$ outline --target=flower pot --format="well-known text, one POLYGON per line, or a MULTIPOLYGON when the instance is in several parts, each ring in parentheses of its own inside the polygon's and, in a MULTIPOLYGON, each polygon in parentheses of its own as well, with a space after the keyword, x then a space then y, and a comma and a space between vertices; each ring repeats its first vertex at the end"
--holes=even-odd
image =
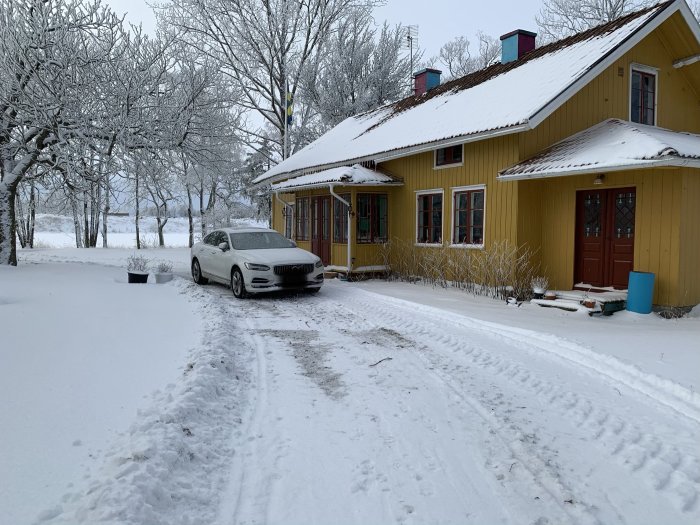
POLYGON ((544 296, 545 290, 541 288, 534 288, 533 291, 533 298, 538 299, 542 299, 544 296))
POLYGON ((595 308, 596 304, 596 301, 593 299, 584 299, 581 304, 585 307, 588 308, 595 308))
POLYGON ((156 283, 160 284, 170 282, 173 278, 173 273, 169 272, 167 273, 155 273, 155 279, 156 283))
POLYGON ((544 295, 544 299, 549 300, 556 300, 557 296, 556 297, 556 293, 552 292, 546 292, 544 295))
POLYGON ((136 272, 128 272, 128 283, 147 283, 148 278, 149 274, 148 273, 136 272))

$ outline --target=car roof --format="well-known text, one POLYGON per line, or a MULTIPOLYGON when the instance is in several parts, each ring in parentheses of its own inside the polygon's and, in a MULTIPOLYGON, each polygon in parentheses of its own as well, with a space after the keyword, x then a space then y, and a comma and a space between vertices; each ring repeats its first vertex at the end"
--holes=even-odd
POLYGON ((278 233, 276 230, 267 228, 251 227, 247 227, 243 228, 239 227, 229 227, 227 228, 219 228, 218 231, 222 231, 228 233, 239 233, 262 232, 271 232, 278 233))

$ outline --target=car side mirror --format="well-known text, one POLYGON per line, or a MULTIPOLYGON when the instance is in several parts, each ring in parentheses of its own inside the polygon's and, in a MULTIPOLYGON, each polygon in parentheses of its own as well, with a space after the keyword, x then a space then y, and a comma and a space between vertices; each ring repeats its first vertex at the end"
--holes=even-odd
POLYGON ((297 247, 297 245, 295 241, 294 240, 290 240, 290 242, 292 246, 293 247, 297 247))
POLYGON ((225 252, 229 250, 229 245, 227 242, 223 242, 218 245, 218 247, 224 252, 225 252))

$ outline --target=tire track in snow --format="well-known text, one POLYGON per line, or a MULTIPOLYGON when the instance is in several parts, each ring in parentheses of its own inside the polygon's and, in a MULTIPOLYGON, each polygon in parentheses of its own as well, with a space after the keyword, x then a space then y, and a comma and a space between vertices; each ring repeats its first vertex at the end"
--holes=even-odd
MULTIPOLYGON (((368 326, 375 326, 374 322, 367 319, 366 314, 371 311, 373 320, 387 316, 387 311, 376 303, 363 304, 361 310, 355 310, 352 315, 347 315, 353 308, 319 296, 316 302, 303 312, 317 325, 321 326, 331 319, 343 319, 344 331, 377 336, 382 340, 393 338, 399 348, 410 348, 413 342, 398 331, 381 326, 378 330, 367 331, 368 326)), ((542 488, 543 492, 550 496, 549 502, 558 507, 562 516, 568 516, 567 522, 583 524, 600 524, 598 520, 584 508, 571 506, 563 502, 571 498, 571 491, 562 485, 556 477, 543 474, 546 470, 542 464, 528 468, 531 480, 542 488)), ((464 401, 492 428, 498 428, 500 424, 487 409, 475 399, 469 398, 445 378, 429 370, 424 359, 418 356, 421 364, 418 376, 427 374, 435 379, 436 387, 443 385, 451 389, 455 395, 464 401)), ((365 490, 370 479, 377 481, 383 486, 388 485, 387 474, 377 473, 375 462, 368 460, 361 465, 361 480, 352 490, 365 490)), ((528 455, 505 435, 496 431, 501 444, 499 448, 504 449, 527 465, 531 465, 539 459, 528 455)), ((438 451, 434 450, 424 455, 430 469, 436 472, 448 472, 451 459, 440 459, 438 451)), ((400 445, 390 430, 380 430, 379 434, 392 449, 400 445)), ((433 490, 422 483, 421 475, 414 475, 414 479, 419 483, 421 493, 425 496, 433 495, 433 490)), ((434 336, 434 340, 447 342, 450 336, 422 330, 427 335, 434 336)), ((411 514, 414 509, 408 502, 401 502, 406 513, 411 514)))
MULTIPOLYGON (((358 315, 372 310, 374 323, 382 321, 399 332, 416 334, 432 348, 448 349, 484 371, 507 378, 533 393, 555 409, 575 427, 584 427, 595 443, 632 474, 645 476, 647 484, 658 491, 667 492, 675 505, 682 513, 692 513, 698 510, 698 495, 700 491, 700 460, 688 450, 679 451, 677 447, 627 421, 622 417, 600 407, 596 407, 583 395, 563 388, 533 373, 531 369, 501 355, 496 355, 472 345, 465 348, 465 342, 470 336, 458 337, 454 335, 455 329, 460 329, 460 322, 450 322, 450 329, 440 329, 445 320, 421 307, 421 313, 429 318, 425 321, 416 321, 415 310, 410 311, 410 303, 391 301, 369 301, 365 291, 348 290, 347 300, 344 304, 358 315)), ((433 369, 457 395, 464 396, 460 386, 470 379, 468 375, 455 383, 452 374, 440 370, 440 361, 427 360, 434 365, 433 369)), ((492 326, 482 329, 471 321, 469 328, 472 332, 477 331, 492 339, 505 339, 511 346, 510 333, 504 337, 493 330, 492 326)), ((477 410, 484 407, 477 401, 466 396, 464 400, 477 410)), ((533 350, 527 341, 518 339, 516 347, 533 350)), ((533 470, 541 472, 543 459, 532 458, 538 464, 533 470)), ((527 452, 518 447, 515 454, 527 459, 527 452)), ((535 345, 534 351, 542 353, 539 345, 535 345)), ((510 436, 505 433, 504 439, 509 442, 510 436)), ((665 434, 674 434, 669 428, 665 434)), ((490 418, 492 424, 498 423, 490 418)), ((491 415, 483 412, 484 417, 491 415)))

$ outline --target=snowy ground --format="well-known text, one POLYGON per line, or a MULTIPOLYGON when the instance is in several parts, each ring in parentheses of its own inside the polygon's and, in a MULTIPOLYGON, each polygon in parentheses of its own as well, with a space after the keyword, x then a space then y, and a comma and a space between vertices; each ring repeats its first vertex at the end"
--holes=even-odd
MULTIPOLYGON (((0 418, 9 422, 0 454, 0 507, 10 523, 252 524, 257 523, 538 523, 697 523, 700 519, 700 400, 695 392, 700 381, 700 318, 667 320, 621 312, 610 318, 596 318, 526 305, 518 308, 452 291, 397 283, 328 281, 318 296, 277 296, 237 302, 223 286, 198 287, 183 278, 164 286, 123 285, 122 265, 130 250, 40 250, 20 252, 21 266, 0 271, 0 303, 2 334, 12 327, 10 344, 0 348, 0 395, 13 401, 0 407, 0 418), (128 342, 130 322, 138 322, 142 343, 128 342), (156 324, 146 312, 167 311, 156 324), (87 316, 86 322, 73 331, 73 319, 87 316), (101 327, 110 330, 109 337, 99 337, 101 327)), ((171 259, 184 274, 188 265, 185 249, 153 250, 148 256, 171 259)))

